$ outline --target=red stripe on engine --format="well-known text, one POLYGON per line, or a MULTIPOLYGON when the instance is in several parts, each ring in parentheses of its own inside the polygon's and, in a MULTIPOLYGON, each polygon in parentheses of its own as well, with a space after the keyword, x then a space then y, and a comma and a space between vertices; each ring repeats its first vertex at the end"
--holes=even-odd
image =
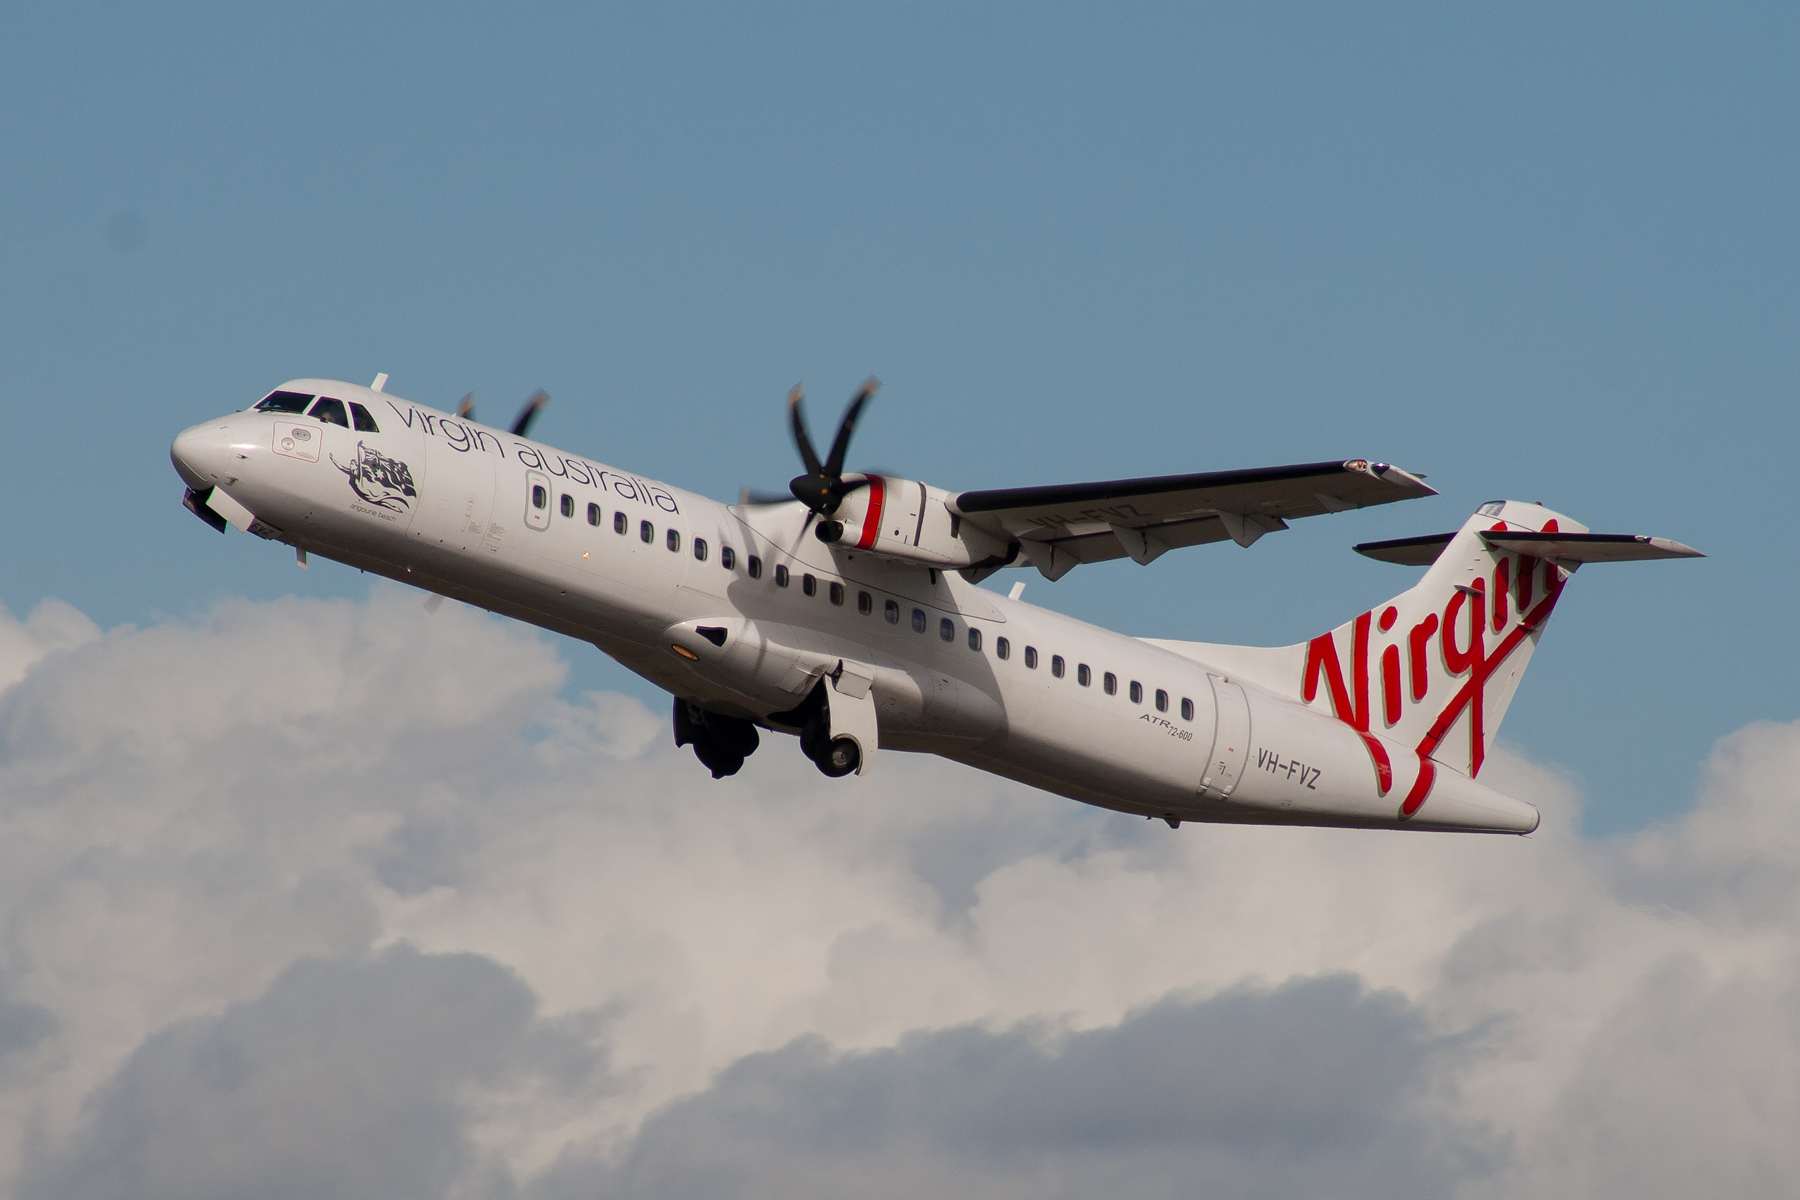
POLYGON ((884 482, 881 476, 870 476, 868 486, 869 496, 863 528, 857 544, 858 548, 867 550, 873 547, 878 537, 884 502, 884 482))

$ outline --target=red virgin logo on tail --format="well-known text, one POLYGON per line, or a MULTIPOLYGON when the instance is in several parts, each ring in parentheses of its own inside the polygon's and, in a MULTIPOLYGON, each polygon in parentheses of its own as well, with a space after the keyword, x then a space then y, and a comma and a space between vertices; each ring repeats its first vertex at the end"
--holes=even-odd
MULTIPOLYGON (((1551 616, 1567 575, 1553 563, 1525 555, 1500 557, 1494 568, 1491 588, 1485 577, 1457 587, 1440 614, 1432 612, 1381 649, 1382 716, 1389 727, 1401 722, 1405 701, 1427 703, 1433 688, 1430 654, 1434 640, 1453 690, 1415 748, 1420 770, 1399 811, 1402 817, 1414 816, 1429 794, 1437 772, 1431 757, 1458 719, 1468 713, 1470 775, 1478 775, 1485 758, 1484 716, 1486 684, 1505 662, 1551 616), (1401 644, 1407 650, 1407 696, 1402 695, 1401 644), (1489 634, 1502 635, 1489 651, 1489 634)), ((1392 767, 1384 744, 1371 733, 1370 674, 1371 610, 1353 620, 1349 678, 1345 674, 1333 632, 1327 632, 1309 642, 1302 689, 1303 701, 1313 703, 1324 678, 1334 714, 1357 732, 1370 752, 1380 796, 1393 787, 1392 767)), ((1398 610, 1390 604, 1380 613, 1379 630, 1387 634, 1398 619, 1398 610)))

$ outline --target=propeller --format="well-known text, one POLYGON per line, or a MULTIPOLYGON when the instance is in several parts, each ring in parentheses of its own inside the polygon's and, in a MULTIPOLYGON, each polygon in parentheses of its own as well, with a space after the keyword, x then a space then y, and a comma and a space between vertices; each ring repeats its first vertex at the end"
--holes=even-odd
POLYGON ((843 469, 849 443, 864 407, 880 387, 879 381, 871 376, 860 388, 845 411, 826 458, 821 462, 808 433, 802 407, 803 387, 797 384, 788 396, 788 408, 792 435, 807 472, 789 481, 790 493, 810 509, 811 518, 821 521, 816 535, 823 541, 835 541, 842 533, 842 524, 831 519, 848 493, 867 484, 867 477, 858 475, 846 480, 843 469))
MULTIPOLYGON (((545 405, 549 402, 550 398, 546 391, 539 388, 527 401, 513 424, 511 432, 516 436, 527 436, 530 428, 545 405)), ((474 393, 470 392, 463 397, 458 406, 457 413, 459 418, 473 420, 475 412, 474 393)))
POLYGON ((521 437, 528 436, 528 432, 540 412, 550 399, 546 391, 539 389, 530 396, 521 410, 511 429, 512 435, 521 437))

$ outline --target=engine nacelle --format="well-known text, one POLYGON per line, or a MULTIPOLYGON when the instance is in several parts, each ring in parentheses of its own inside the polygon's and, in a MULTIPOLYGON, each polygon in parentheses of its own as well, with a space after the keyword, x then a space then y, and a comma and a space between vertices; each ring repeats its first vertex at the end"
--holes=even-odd
POLYGON ((950 510, 947 504, 950 493, 917 481, 866 476, 867 484, 848 493, 831 521, 821 522, 817 534, 822 540, 848 548, 852 547, 901 561, 952 570, 1005 564, 1017 553, 1011 543, 972 526, 950 510))

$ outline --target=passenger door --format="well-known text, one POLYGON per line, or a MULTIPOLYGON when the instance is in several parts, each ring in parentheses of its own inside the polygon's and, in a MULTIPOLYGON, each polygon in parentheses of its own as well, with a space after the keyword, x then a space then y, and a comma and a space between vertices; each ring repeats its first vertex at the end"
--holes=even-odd
POLYGON ((1200 791, 1207 799, 1224 799, 1230 796, 1240 781, 1247 761, 1251 734, 1249 705, 1242 686, 1229 678, 1209 674, 1215 701, 1215 733, 1212 749, 1203 771, 1200 791))
POLYGON ((551 517, 552 494, 549 477, 540 471, 526 470, 525 523, 529 528, 540 531, 548 529, 551 517))

